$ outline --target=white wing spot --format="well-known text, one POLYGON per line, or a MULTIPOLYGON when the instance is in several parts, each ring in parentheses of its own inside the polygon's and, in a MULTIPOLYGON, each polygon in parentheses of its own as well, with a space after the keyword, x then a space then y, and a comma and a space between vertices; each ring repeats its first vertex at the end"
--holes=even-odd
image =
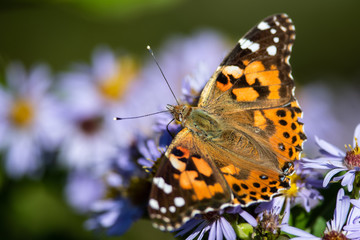
POLYGON ((161 207, 160 210, 161 213, 165 214, 166 212, 166 208, 165 207, 161 207))
POLYGON ((260 45, 259 43, 254 43, 247 48, 249 49, 253 52, 256 52, 258 49, 259 51, 260 45))
POLYGON ((168 218, 163 216, 163 218, 162 218, 164 222, 169 223, 170 223, 171 220, 168 218))
POLYGON ((269 24, 266 22, 260 22, 257 27, 259 30, 265 30, 270 28, 269 24))
POLYGON ((160 177, 157 177, 153 179, 153 183, 160 189, 161 189, 167 194, 168 194, 172 192, 172 186, 166 183, 164 179, 160 177))
POLYGON ((150 199, 149 201, 149 205, 152 209, 159 210, 159 205, 158 201, 154 199, 150 199))
POLYGON ((243 38, 239 40, 240 47, 243 49, 244 49, 248 48, 252 43, 253 45, 253 42, 247 39, 243 38))
POLYGON ((272 46, 270 46, 266 49, 269 55, 274 56, 276 55, 277 49, 273 44, 272 46))
POLYGON ((276 44, 277 43, 279 42, 279 38, 278 37, 274 37, 273 40, 276 44))
POLYGON ((158 230, 165 231, 166 227, 165 229, 165 226, 161 225, 158 227, 160 229, 158 230))
POLYGON ((173 231, 175 229, 171 226, 167 226, 167 231, 173 231))
POLYGON ((174 201, 175 206, 180 207, 184 206, 185 205, 185 201, 184 198, 180 197, 176 197, 175 196, 174 201))
POLYGON ((171 206, 170 205, 169 210, 171 213, 175 213, 176 209, 175 206, 171 206))
POLYGON ((163 189, 166 194, 168 194, 172 192, 172 186, 168 184, 165 183, 164 188, 163 189))
POLYGON ((243 72, 244 71, 237 66, 227 66, 223 69, 223 73, 227 75, 231 75, 236 78, 240 78, 242 76, 243 72))
POLYGON ((280 26, 280 29, 284 32, 288 31, 286 30, 288 29, 283 26, 280 26))
POLYGON ((273 28, 270 30, 271 34, 275 34, 277 32, 276 29, 273 28))

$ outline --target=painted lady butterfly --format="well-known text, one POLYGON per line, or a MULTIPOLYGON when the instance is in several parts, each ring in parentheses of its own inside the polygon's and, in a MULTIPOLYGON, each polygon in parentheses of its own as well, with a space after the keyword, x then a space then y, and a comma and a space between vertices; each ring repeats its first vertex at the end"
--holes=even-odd
POLYGON ((161 230, 174 231, 196 214, 202 214, 238 205, 245 206, 255 202, 268 201, 282 189, 289 188, 289 176, 295 171, 293 161, 298 159, 306 136, 303 132, 303 124, 297 120, 303 115, 294 96, 294 84, 289 63, 290 52, 295 38, 295 30, 290 18, 285 13, 266 18, 244 36, 219 66, 202 91, 197 107, 186 105, 168 105, 168 109, 183 128, 176 136, 167 150, 153 179, 148 209, 153 225, 161 230))

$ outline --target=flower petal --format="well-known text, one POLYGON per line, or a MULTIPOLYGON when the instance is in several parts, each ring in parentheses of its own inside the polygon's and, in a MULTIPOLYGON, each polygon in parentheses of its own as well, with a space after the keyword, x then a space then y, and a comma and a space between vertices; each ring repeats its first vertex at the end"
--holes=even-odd
POLYGON ((360 199, 352 199, 351 201, 350 199, 351 204, 352 204, 358 208, 360 209, 360 199))
POLYGON ((304 168, 317 169, 326 169, 341 168, 348 169, 344 166, 343 161, 343 157, 318 157, 320 158, 312 159, 302 158, 303 166, 304 168))
POLYGON ((340 172, 344 170, 345 169, 341 169, 335 168, 337 169, 334 169, 328 172, 325 177, 323 183, 323 187, 326 187, 330 181, 333 176, 340 172))
POLYGON ((340 157, 344 157, 345 155, 345 153, 341 150, 335 146, 329 143, 324 140, 321 139, 316 136, 315 135, 315 140, 318 146, 322 149, 334 156, 340 157))
POLYGON ((335 209, 334 218, 333 220, 335 223, 336 230, 341 231, 343 226, 344 226, 349 210, 350 204, 350 198, 344 194, 344 189, 340 189, 338 192, 337 197, 336 207, 335 209))
POLYGON ((206 232, 209 231, 210 227, 211 229, 210 225, 208 225, 204 228, 203 229, 200 234, 197 240, 201 240, 206 232))
POLYGON ((220 223, 221 217, 220 219, 216 221, 216 239, 218 240, 222 240, 223 238, 223 234, 221 226, 221 221, 220 223))
POLYGON ((217 221, 216 221, 212 223, 210 228, 209 237, 208 239, 211 240, 216 240, 216 229, 217 221))
POLYGON ((355 180, 355 172, 356 171, 352 170, 350 171, 349 171, 345 174, 343 179, 341 183, 342 186, 346 186, 348 187, 348 191, 351 192, 352 192, 354 180, 355 180))
MULTIPOLYGON (((194 232, 190 234, 186 239, 187 240, 191 240, 195 238, 195 237, 201 233, 201 231, 209 224, 205 221, 204 221, 193 231, 194 232)), ((179 232, 176 236, 182 235, 183 234, 179 234, 179 232)), ((188 229, 190 229, 189 227, 188 229)))
POLYGON ((356 142, 355 139, 356 137, 359 141, 360 139, 360 124, 358 124, 356 128, 354 133, 353 146, 354 147, 356 146, 356 142))
POLYGON ((291 226, 286 225, 282 227, 281 226, 281 230, 285 232, 299 237, 300 238, 291 238, 294 239, 299 239, 297 240, 304 239, 312 239, 316 240, 321 239, 305 231, 291 226))
POLYGON ((252 226, 254 227, 257 226, 257 221, 252 215, 247 212, 243 210, 238 214, 242 217, 242 218, 252 226))
POLYGON ((236 239, 236 235, 234 230, 230 223, 224 218, 223 217, 219 219, 220 223, 221 226, 222 230, 222 231, 225 237, 225 239, 230 240, 234 240, 236 239))

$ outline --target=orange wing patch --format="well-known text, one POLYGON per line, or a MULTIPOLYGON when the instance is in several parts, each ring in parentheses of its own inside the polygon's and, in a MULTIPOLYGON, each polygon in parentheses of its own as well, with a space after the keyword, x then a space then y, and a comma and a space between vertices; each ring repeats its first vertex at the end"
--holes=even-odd
POLYGON ((192 159, 198 171, 205 176, 210 177, 213 173, 213 171, 209 165, 204 159, 200 158, 192 157, 192 159))
POLYGON ((181 188, 185 190, 191 190, 191 188, 194 192, 195 193, 191 196, 194 201, 198 200, 200 201, 206 199, 210 199, 217 193, 224 193, 224 191, 219 182, 212 185, 207 184, 204 180, 197 180, 198 176, 199 178, 199 173, 196 171, 185 171, 180 174, 179 182, 181 188))
POLYGON ((256 80, 258 80, 262 86, 281 84, 281 81, 279 77, 279 71, 276 66, 273 65, 268 69, 267 70, 261 61, 255 61, 246 66, 246 67, 244 71, 245 77, 246 75, 246 80, 250 86, 251 85, 254 84, 256 80))
POLYGON ((232 90, 232 93, 236 96, 236 100, 239 101, 254 101, 259 97, 259 93, 252 88, 250 87, 248 88, 237 88, 232 90))
POLYGON ((235 197, 232 203, 236 205, 236 204, 247 205, 255 201, 266 201, 270 200, 273 195, 278 193, 279 189, 289 188, 289 179, 281 175, 277 175, 274 173, 269 173, 265 171, 257 170, 253 170, 246 175, 247 176, 241 174, 241 170, 235 166, 230 164, 220 169, 224 176, 235 197))
POLYGON ((260 110, 254 110, 254 126, 261 128, 262 130, 266 130, 265 129, 267 125, 266 124, 266 118, 265 118, 260 110))

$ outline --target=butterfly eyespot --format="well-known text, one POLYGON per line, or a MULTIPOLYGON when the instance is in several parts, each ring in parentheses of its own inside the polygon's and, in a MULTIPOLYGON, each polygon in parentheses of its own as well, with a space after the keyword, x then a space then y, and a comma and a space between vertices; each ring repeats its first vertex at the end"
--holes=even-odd
POLYGON ((268 179, 268 176, 264 175, 260 175, 260 177, 259 175, 260 179, 264 180, 268 179))

